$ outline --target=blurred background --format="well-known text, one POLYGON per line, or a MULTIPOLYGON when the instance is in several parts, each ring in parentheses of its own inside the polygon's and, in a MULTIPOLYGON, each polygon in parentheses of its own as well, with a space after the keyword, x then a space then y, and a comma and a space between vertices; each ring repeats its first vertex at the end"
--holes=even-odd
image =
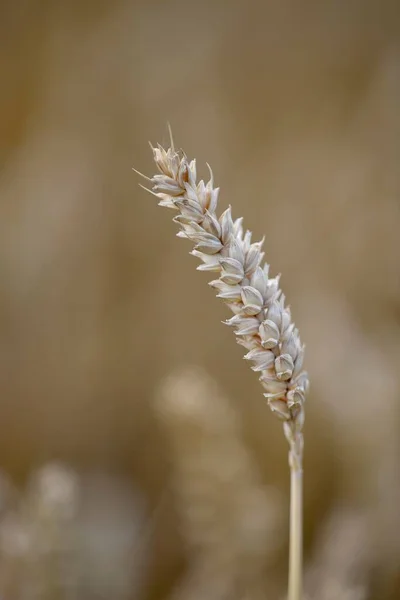
POLYGON ((244 362, 230 330, 220 323, 228 315, 206 284, 208 276, 196 272, 188 243, 176 239, 169 214, 140 189, 132 166, 151 176, 154 169, 147 141, 168 143, 166 122, 171 121, 176 143, 202 165, 208 160, 221 187, 221 210, 229 204, 258 238, 266 235, 265 252, 273 274, 282 273, 281 282, 304 342, 311 383, 305 430, 305 600, 395 600, 400 598, 400 170, 400 8, 392 0, 284 0, 212 2, 139 0, 3 0, 0 9, 0 424, 0 595, 2 600, 75 599, 284 600, 286 587, 288 491, 287 447, 280 425, 265 405, 257 378, 244 362))

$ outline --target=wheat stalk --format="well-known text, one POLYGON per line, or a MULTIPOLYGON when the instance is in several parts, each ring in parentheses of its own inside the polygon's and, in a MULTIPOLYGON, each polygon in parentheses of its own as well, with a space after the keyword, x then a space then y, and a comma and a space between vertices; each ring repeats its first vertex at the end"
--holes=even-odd
POLYGON ((159 200, 159 205, 172 209, 177 213, 173 220, 182 228, 176 236, 190 239, 195 245, 191 253, 203 262, 196 269, 218 273, 218 277, 208 284, 218 291, 217 297, 221 298, 235 315, 224 323, 234 328, 238 343, 245 347, 247 352, 244 358, 252 363, 252 369, 260 374, 260 380, 265 390, 264 394, 271 409, 283 422, 284 432, 289 444, 289 463, 291 471, 290 545, 289 564, 289 600, 300 600, 302 593, 302 473, 304 406, 306 392, 308 388, 308 375, 302 368, 305 347, 300 342, 298 330, 292 321, 290 309, 285 306, 285 298, 279 286, 279 277, 269 278, 269 264, 262 265, 264 254, 262 250, 263 241, 252 243, 251 231, 244 232, 241 218, 233 220, 230 207, 218 217, 216 213, 218 203, 219 189, 214 187, 214 178, 209 164, 210 178, 208 182, 197 181, 196 160, 189 161, 184 152, 175 150, 172 134, 170 148, 166 150, 160 145, 152 147, 153 157, 159 173, 147 179, 153 186, 151 191, 159 200))

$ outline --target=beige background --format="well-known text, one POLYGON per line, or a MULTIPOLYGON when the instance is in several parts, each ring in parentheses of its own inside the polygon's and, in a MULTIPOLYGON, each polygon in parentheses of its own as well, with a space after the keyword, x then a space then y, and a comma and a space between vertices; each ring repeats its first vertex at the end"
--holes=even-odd
MULTIPOLYGON (((3 1, 0 10, 0 353, 0 462, 4 471, 21 489, 33 470, 50 461, 61 461, 80 473, 103 472, 129 479, 145 498, 151 539, 144 597, 165 598, 182 576, 185 552, 173 495, 162 493, 169 488, 174 462, 153 402, 164 377, 177 367, 200 365, 212 375, 239 413, 247 448, 263 482, 288 495, 286 448, 279 424, 263 402, 257 379, 244 362, 229 329, 220 324, 227 314, 206 284, 207 276, 197 272, 186 242, 175 239, 169 212, 158 208, 154 199, 140 190, 132 165, 150 175, 153 167, 147 141, 168 143, 166 122, 171 121, 176 142, 201 163, 210 162, 221 190, 221 207, 232 204, 234 216, 242 215, 257 239, 265 234, 266 257, 273 273, 282 272, 281 282, 306 345, 312 388, 307 404, 306 441, 306 557, 312 562, 320 532, 332 511, 341 506, 366 519, 363 544, 373 553, 362 567, 367 599, 394 600, 400 597, 399 447, 400 185, 400 15, 396 1, 273 1, 222 2, 100 1, 3 1)), ((286 563, 285 549, 278 548, 266 571, 265 597, 283 597, 286 563)))

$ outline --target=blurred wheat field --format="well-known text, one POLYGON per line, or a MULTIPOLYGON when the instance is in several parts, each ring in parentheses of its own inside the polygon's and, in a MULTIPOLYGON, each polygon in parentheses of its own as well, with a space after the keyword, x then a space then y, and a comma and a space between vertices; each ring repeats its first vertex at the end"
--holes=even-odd
POLYGON ((400 10, 396 2, 262 1, 219 3, 136 1, 95 2, 14 0, 0 6, 0 267, 1 421, 0 452, 0 594, 5 600, 40 598, 126 598, 198 600, 285 598, 287 545, 287 449, 280 428, 264 403, 257 379, 246 367, 228 329, 219 322, 227 317, 181 242, 175 239, 171 221, 139 187, 131 166, 150 174, 153 170, 146 140, 165 142, 167 120, 172 124, 176 142, 201 161, 212 164, 224 208, 229 204, 258 238, 266 236, 265 250, 274 274, 282 272, 282 284, 307 347, 306 360, 312 385, 307 404, 305 438, 306 600, 397 600, 400 596, 400 470, 397 462, 400 449, 400 171, 400 10), (203 369, 204 404, 224 398, 211 427, 204 413, 162 412, 158 400, 171 373, 183 373, 193 365, 203 369))

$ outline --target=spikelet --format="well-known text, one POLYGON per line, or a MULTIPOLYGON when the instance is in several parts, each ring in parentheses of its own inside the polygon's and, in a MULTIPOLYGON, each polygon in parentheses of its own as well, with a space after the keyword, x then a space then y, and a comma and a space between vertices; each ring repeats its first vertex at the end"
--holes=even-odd
POLYGON ((282 543, 281 529, 283 520, 284 503, 276 489, 263 486, 255 463, 242 440, 236 412, 210 376, 201 369, 187 368, 175 375, 170 375, 161 387, 156 407, 169 442, 173 472, 173 489, 181 525, 181 532, 187 548, 189 567, 185 576, 173 593, 173 600, 241 600, 245 597, 256 599, 265 597, 265 581, 264 574, 266 563, 279 550, 282 543))
POLYGON ((152 193, 159 198, 159 205, 172 209, 177 213, 173 220, 181 227, 177 237, 187 238, 194 244, 193 255, 202 261, 197 270, 214 272, 218 277, 209 283, 235 315, 225 323, 233 327, 238 343, 246 348, 245 359, 250 361, 253 370, 258 373, 265 391, 264 395, 272 411, 284 421, 284 430, 291 447, 290 460, 300 466, 303 440, 301 432, 304 421, 304 405, 308 382, 307 373, 302 370, 304 349, 279 285, 279 277, 269 278, 269 264, 262 264, 264 254, 262 250, 263 241, 252 242, 252 232, 243 230, 241 218, 233 220, 230 207, 218 217, 216 213, 218 202, 219 188, 215 188, 211 169, 209 182, 197 181, 196 160, 189 161, 184 152, 175 150, 171 134, 171 147, 166 150, 159 145, 151 150, 159 173, 148 180, 153 184, 152 193))

